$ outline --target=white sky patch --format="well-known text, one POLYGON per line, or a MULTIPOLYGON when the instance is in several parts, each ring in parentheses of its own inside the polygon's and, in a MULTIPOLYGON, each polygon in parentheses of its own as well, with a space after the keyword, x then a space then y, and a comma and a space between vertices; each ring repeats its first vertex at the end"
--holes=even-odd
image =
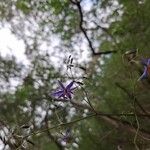
POLYGON ((75 148, 78 148, 80 146, 76 143, 74 143, 71 145, 75 148))
POLYGON ((93 5, 92 2, 93 4, 92 0, 83 0, 81 4, 81 6, 82 6, 84 11, 90 11, 93 5), (83 8, 83 6, 84 6, 84 7, 83 8))
MULTIPOLYGON (((85 61, 89 60, 90 51, 88 50, 88 46, 87 41, 83 38, 84 40, 79 44, 81 45, 74 45, 73 49, 67 50, 63 50, 57 49, 57 45, 58 47, 61 43, 61 41, 59 37, 54 35, 50 35, 52 36, 47 40, 49 41, 45 41, 41 39, 39 48, 41 53, 48 52, 50 55, 50 60, 52 61, 53 65, 56 69, 60 66, 61 68, 64 63, 64 58, 66 59, 70 56, 68 55, 72 55, 72 51, 76 52, 76 56, 71 56, 74 58, 74 62, 79 64, 85 61), (65 56, 64 54, 65 51, 65 56)), ((6 57, 8 55, 12 55, 16 57, 18 63, 19 62, 20 62, 27 66, 27 65, 31 64, 30 63, 25 54, 25 45, 23 41, 24 40, 18 39, 15 35, 11 33, 10 27, 8 23, 5 23, 3 27, 1 25, 0 34, 0 54, 4 57, 6 57)), ((83 8, 85 11, 89 11, 92 7, 92 1, 90 0, 85 0, 82 2, 83 8)), ((32 33, 27 29, 24 31, 26 35, 30 36, 32 33)), ((33 24, 32 26, 36 26, 33 28, 37 29, 38 28, 36 22, 35 24, 33 20, 33 24)), ((31 25, 32 24, 28 24, 28 22, 25 22, 27 27, 31 27, 31 25)), ((14 19, 14 24, 18 22, 16 21, 18 20, 14 19)), ((29 42, 31 41, 29 40, 28 40, 29 42)))
POLYGON ((23 41, 16 38, 16 36, 12 34, 9 28, 8 27, 4 27, 0 29, 0 52, 3 57, 6 57, 8 55, 14 55, 17 59, 18 62, 21 62, 26 65, 30 63, 29 62, 27 59, 25 53, 24 55, 25 51, 25 46, 23 41))
POLYGON ((3 149, 4 146, 2 141, 0 141, 0 150, 4 150, 3 149))
MULTIPOLYGON (((2 28, 1 26, 0 33, 0 53, 2 57, 11 56, 13 56, 12 55, 16 57, 17 62, 21 62, 22 63, 26 66, 28 66, 30 63, 25 54, 25 45, 23 41, 23 40, 18 39, 15 35, 11 33, 11 31, 7 25, 2 28)), ((39 47, 40 51, 41 49, 40 53, 48 52, 50 54, 50 58, 53 63, 54 67, 57 69, 60 64, 63 64, 63 61, 65 57, 67 59, 71 54, 72 50, 66 51, 65 56, 64 56, 63 49, 61 54, 61 51, 57 49, 57 46, 60 45, 60 38, 54 35, 50 37, 49 42, 47 42, 43 41, 39 47), (59 52, 56 52, 57 51, 59 52)), ((74 46, 73 50, 77 52, 76 59, 77 60, 76 62, 80 63, 84 61, 88 58, 89 52, 87 49, 87 45, 86 41, 83 41, 80 45, 81 50, 80 51, 79 46, 74 46), (77 55, 81 57, 77 58, 77 55)))
POLYGON ((41 123, 45 117, 46 115, 46 111, 42 109, 44 108, 41 107, 37 107, 35 111, 35 115, 34 122, 35 120, 35 125, 40 126, 41 124, 41 123))
MULTIPOLYGON (((59 35, 55 35, 52 33, 47 38, 46 36, 44 41, 43 36, 38 36, 38 42, 40 51, 38 52, 41 54, 48 53, 50 57, 50 61, 51 65, 53 65, 57 71, 61 71, 60 73, 67 75, 72 76, 72 74, 77 77, 78 76, 82 76, 83 71, 79 67, 80 65, 84 67, 86 67, 87 62, 90 61, 91 57, 91 52, 89 49, 88 43, 83 34, 76 36, 75 34, 72 41, 75 42, 77 39, 78 43, 73 43, 71 47, 67 48, 63 45, 65 41, 61 41, 59 35), (73 60, 73 66, 71 70, 67 71, 67 65, 65 61, 67 61, 70 55, 73 60), (62 49, 61 47, 62 44, 62 49)), ((4 57, 11 56, 11 55, 15 56, 18 63, 21 63, 25 65, 24 74, 28 74, 28 73, 30 69, 30 62, 25 54, 26 48, 26 46, 23 40, 19 39, 16 35, 11 33, 11 27, 9 23, 5 22, 2 27, 1 23, 0 26, 0 54, 4 57), (27 70, 28 67, 28 72, 27 70)), ((22 30, 26 36, 28 40, 29 44, 33 45, 33 40, 31 40, 28 36, 33 38, 35 34, 39 29, 38 21, 33 18, 27 18, 31 21, 24 21, 25 28, 24 26, 23 30, 20 26, 19 22, 21 21, 17 15, 16 15, 12 23, 16 25, 18 34, 20 33, 20 30, 22 30)), ((104 22, 107 20, 107 16, 114 10, 121 7, 118 2, 114 0, 112 8, 108 7, 105 11, 101 9, 97 11, 97 15, 104 20, 104 22)), ((84 13, 88 12, 92 9, 94 0, 83 0, 81 4, 84 13)), ((12 90, 14 93, 16 87, 20 84, 21 84, 21 80, 11 79, 10 81, 10 85, 13 86, 12 90)), ((93 27, 95 25, 91 23, 92 21, 92 16, 88 16, 90 17, 85 19, 89 20, 88 25, 89 27, 93 27)), ((96 40, 96 42, 93 42, 94 47, 98 47, 99 45, 96 40)), ((101 25, 105 27, 109 25, 107 23, 102 23, 101 21, 101 25)), ((49 27, 47 27, 45 32, 44 30, 42 34, 49 32, 49 27)), ((22 21, 25 19, 23 16, 22 21)), ((99 21, 98 24, 100 23, 99 21)))
MULTIPOLYGON (((62 54, 57 48, 57 46, 61 44, 61 41, 59 37, 54 35, 51 35, 50 39, 47 40, 49 41, 45 41, 41 39, 39 49, 41 49, 41 53, 45 52, 43 51, 48 51, 51 57, 50 59, 55 67, 56 68, 61 65, 64 64, 63 61, 64 60, 63 58, 67 59, 72 53, 72 51, 75 51, 77 55, 71 57, 75 58, 74 61, 74 62, 79 63, 86 62, 91 57, 89 57, 91 52, 90 51, 86 39, 82 38, 83 39, 81 43, 80 41, 80 45, 74 45, 73 49, 67 50, 65 50, 65 57, 62 49, 62 54)), ((18 62, 21 62, 26 65, 30 64, 25 54, 25 45, 23 41, 24 40, 19 39, 13 34, 11 33, 9 24, 7 23, 6 22, 2 28, 1 26, 0 33, 0 52, 3 57, 5 57, 8 55, 14 55, 17 59, 18 62)), ((82 9, 86 12, 90 11, 92 8, 94 0, 83 0, 81 4, 82 5, 82 9)), ((31 24, 30 24, 27 22, 25 22, 27 27, 28 27, 25 31, 26 35, 32 35, 32 34, 29 29, 28 31, 29 26, 31 29, 31 24)), ((106 11, 106 13, 102 13, 100 9, 99 15, 100 13, 101 17, 102 19, 104 14, 104 16, 105 16, 111 12, 111 10, 109 7, 106 11)), ((38 26, 31 18, 33 29, 37 30, 38 26)), ((113 10, 117 7, 119 7, 119 5, 117 1, 115 0, 113 3, 113 10)), ((14 23, 16 22, 17 23, 16 19, 15 18, 14 23)), ((48 27, 47 30, 49 29, 48 27)))

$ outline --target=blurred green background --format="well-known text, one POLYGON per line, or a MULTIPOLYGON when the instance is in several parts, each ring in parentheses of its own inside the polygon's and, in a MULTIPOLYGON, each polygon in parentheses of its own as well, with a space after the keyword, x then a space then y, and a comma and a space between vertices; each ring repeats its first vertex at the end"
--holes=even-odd
POLYGON ((150 150, 150 77, 144 80, 138 81, 143 72, 143 66, 141 63, 141 59, 150 57, 150 0, 6 0, 4 1, 0 0, 0 7, 0 84, 0 149, 18 149, 41 150, 72 150, 76 149, 83 150, 150 150), (76 107, 70 102, 65 103, 56 101, 51 97, 51 93, 58 87, 58 80, 67 83, 72 80, 78 82, 74 95, 73 100, 78 103, 81 107, 76 107), (96 111, 98 112, 110 114, 109 116, 102 115, 98 115, 88 118, 87 116, 94 113, 88 106, 85 100, 89 100, 96 111), (66 141, 61 141, 68 127, 71 131, 70 136, 66 141), (132 114, 130 115, 112 115, 114 114, 132 114), (55 127, 51 130, 44 130, 51 127, 55 127), (32 132, 37 134, 28 137, 32 132), (39 134, 36 133, 43 130, 46 131, 39 134), (6 44, 2 41, 5 37, 6 44), (56 126, 62 123, 66 125, 56 126), (142 114, 143 116, 137 115, 142 114))

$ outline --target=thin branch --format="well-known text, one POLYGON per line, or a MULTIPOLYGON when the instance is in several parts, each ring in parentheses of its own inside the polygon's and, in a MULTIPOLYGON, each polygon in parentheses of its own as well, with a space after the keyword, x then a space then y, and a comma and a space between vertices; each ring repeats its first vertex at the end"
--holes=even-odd
POLYGON ((134 139, 133 141, 136 149, 139 150, 139 148, 136 142, 137 140, 138 133, 140 128, 140 125, 136 114, 135 112, 135 117, 137 124, 137 129, 135 134, 134 139))
MULTIPOLYGON (((130 116, 135 117, 135 114, 129 114, 131 113, 123 114, 113 114, 103 113, 99 111, 98 111, 94 110, 93 112, 93 109, 86 105, 81 104, 76 102, 77 101, 71 101, 71 102, 74 106, 81 107, 85 109, 89 109, 91 112, 95 113, 95 111, 96 111, 96 116, 99 117, 105 121, 109 123, 117 128, 121 127, 122 128, 129 132, 131 132, 135 134, 137 132, 136 128, 137 130, 137 126, 135 125, 131 125, 128 121, 122 120, 121 120, 115 116, 130 116)), ((150 132, 148 131, 143 130, 145 129, 139 129, 138 135, 142 137, 147 137, 144 139, 148 138, 150 141, 150 132)), ((137 116, 141 116, 146 117, 146 116, 150 117, 150 115, 146 114, 136 114, 137 116)))
POLYGON ((57 125, 50 128, 47 128, 36 132, 32 132, 32 133, 24 137, 25 139, 31 136, 38 135, 36 134, 41 134, 47 131, 47 130, 51 131, 49 130, 55 129, 60 127, 65 126, 76 123, 77 122, 87 119, 91 118, 97 115, 98 114, 91 114, 93 115, 89 115, 85 117, 80 118, 70 122, 65 123, 61 123, 57 125))
MULTIPOLYGON (((90 107, 87 105, 83 105, 85 104, 78 103, 72 100, 71 101, 66 99, 53 99, 54 101, 63 102, 70 102, 74 105, 73 106, 78 108, 79 110, 79 108, 84 109, 89 109, 91 111, 92 109, 94 113, 94 110, 98 115, 103 116, 110 116, 111 117, 116 116, 121 117, 119 116, 124 116, 135 117, 135 114, 133 113, 104 113, 97 111, 90 106, 90 107)), ((150 114, 145 114, 137 113, 136 115, 139 117, 148 117, 146 116, 150 117, 150 114)))
POLYGON ((99 52, 95 52, 95 50, 93 46, 92 42, 88 36, 87 31, 86 33, 86 29, 84 29, 83 24, 84 20, 81 4, 80 3, 82 2, 76 1, 76 2, 72 0, 70 0, 71 3, 77 6, 79 12, 80 20, 79 25, 80 29, 84 35, 87 41, 92 52, 92 55, 95 56, 103 55, 104 53, 104 55, 107 54, 115 53, 118 51, 109 51, 99 52))
MULTIPOLYGON (((35 132, 33 132, 25 137, 24 137, 25 139, 31 136, 38 135, 36 134, 41 134, 48 131, 49 129, 49 131, 63 126, 68 126, 68 125, 76 123, 80 121, 88 119, 94 117, 101 115, 99 114, 94 114, 96 113, 89 115, 88 116, 77 119, 70 122, 64 123, 59 124, 50 128, 48 128, 35 132)), ((125 130, 126 128, 126 130, 131 132, 136 133, 136 131, 135 127, 131 126, 130 123, 129 123, 126 121, 119 120, 119 119, 106 116, 101 116, 101 118, 108 122, 110 122, 112 125, 112 121, 114 122, 113 125, 115 125, 116 129, 117 128, 120 126, 124 127, 125 130)), ((147 132, 147 131, 140 129, 139 128, 139 132, 138 135, 142 137, 144 136, 144 137, 146 136, 146 138, 143 139, 145 139, 150 140, 149 137, 150 139, 150 133, 147 132)))
MULTIPOLYGON (((98 117, 109 123, 117 128, 121 127, 122 128, 129 132, 131 132, 135 134, 137 131, 137 126, 135 125, 131 125, 128 121, 122 120, 119 119, 121 118, 116 118, 122 116, 135 117, 135 114, 128 113, 115 114, 109 113, 103 113, 99 111, 94 110, 90 107, 86 105, 82 104, 72 100, 70 101, 66 100, 66 102, 70 102, 72 103, 74 107, 85 109, 87 109, 94 113, 93 115, 98 117)), ((138 135, 144 139, 146 139, 150 140, 150 131, 147 131, 143 129, 139 129, 138 135)), ((139 117, 150 117, 150 115, 148 114, 136 114, 139 117)), ((61 100, 61 101, 65 102, 62 100, 61 100)), ((57 98, 56 100, 58 100, 57 98)))
POLYGON ((60 150, 64 150, 64 148, 57 140, 56 138, 55 140, 55 138, 51 133, 49 129, 48 120, 48 112, 47 112, 44 120, 45 122, 45 126, 47 130, 47 134, 48 136, 55 144, 59 149, 60 150))
MULTIPOLYGON (((94 21, 93 22, 96 26, 97 29, 100 29, 104 32, 116 43, 116 40, 112 34, 111 35, 108 29, 109 28, 105 28, 101 26, 94 21)), ((117 51, 116 50, 116 52, 117 52, 117 51)))
MULTIPOLYGON (((94 113, 89 115, 88 116, 77 119, 70 122, 62 123, 59 124, 50 128, 48 128, 35 132, 35 131, 24 137, 24 139, 27 139, 28 137, 43 133, 43 132, 47 132, 47 130, 51 131, 50 130, 58 128, 64 126, 68 126, 68 125, 76 123, 80 121, 88 119, 94 117, 99 118, 112 125, 116 128, 121 128, 126 131, 130 132, 134 134, 137 133, 137 126, 135 125, 131 125, 128 121, 122 120, 121 119, 116 117, 117 116, 122 116, 135 117, 135 114, 126 113, 127 114, 117 114, 107 113, 103 113, 99 111, 94 110, 90 107, 86 105, 79 103, 73 100, 69 101, 71 100, 55 99, 53 100, 65 102, 70 102, 75 107, 79 108, 86 109, 90 110, 91 113, 94 113)), ((143 139, 150 140, 150 132, 143 129, 139 129, 138 134, 138 136, 142 137, 143 139)), ((140 117, 144 117, 148 115, 144 114, 136 114, 136 115, 140 117)))
POLYGON ((143 113, 147 114, 147 117, 150 118, 150 115, 143 107, 139 102, 135 96, 131 93, 124 87, 119 84, 120 83, 115 83, 117 87, 118 87, 127 94, 129 98, 134 100, 137 105, 143 112, 143 113))

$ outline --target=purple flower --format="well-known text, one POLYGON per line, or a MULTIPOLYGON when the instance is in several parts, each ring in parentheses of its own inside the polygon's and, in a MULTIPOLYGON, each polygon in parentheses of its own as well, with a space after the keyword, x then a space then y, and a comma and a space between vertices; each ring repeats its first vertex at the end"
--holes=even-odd
POLYGON ((69 127, 65 132, 65 134, 63 134, 63 138, 62 136, 61 141, 68 142, 70 141, 72 137, 71 133, 71 129, 69 127))
POLYGON ((150 74, 150 58, 148 59, 144 59, 143 58, 142 63, 144 66, 144 71, 140 78, 138 79, 141 80, 147 78, 148 78, 148 77, 150 74))
POLYGON ((67 98, 71 99, 72 97, 73 91, 76 87, 73 88, 72 85, 73 87, 74 81, 70 82, 66 87, 61 83, 63 82, 58 81, 60 86, 60 89, 59 90, 54 92, 53 94, 52 92, 52 96, 56 97, 57 98, 62 98, 66 99, 67 98))

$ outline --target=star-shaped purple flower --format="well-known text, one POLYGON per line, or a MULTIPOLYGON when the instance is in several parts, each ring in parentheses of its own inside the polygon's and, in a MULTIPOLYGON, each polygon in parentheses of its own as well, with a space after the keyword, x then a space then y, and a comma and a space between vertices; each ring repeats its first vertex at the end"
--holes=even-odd
POLYGON ((77 87, 73 87, 74 81, 70 82, 66 87, 61 83, 63 82, 58 81, 60 86, 60 89, 56 91, 53 93, 52 92, 52 96, 58 98, 62 98, 66 99, 67 98, 71 99, 72 98, 73 90, 77 87))
POLYGON ((150 58, 148 59, 144 59, 143 58, 142 63, 144 66, 144 71, 140 78, 138 79, 141 80, 149 77, 147 76, 150 76, 150 58))
POLYGON ((65 134, 63 134, 63 138, 62 136, 61 141, 68 142, 69 142, 69 139, 70 141, 72 136, 71 133, 71 129, 69 127, 65 132, 65 134))

